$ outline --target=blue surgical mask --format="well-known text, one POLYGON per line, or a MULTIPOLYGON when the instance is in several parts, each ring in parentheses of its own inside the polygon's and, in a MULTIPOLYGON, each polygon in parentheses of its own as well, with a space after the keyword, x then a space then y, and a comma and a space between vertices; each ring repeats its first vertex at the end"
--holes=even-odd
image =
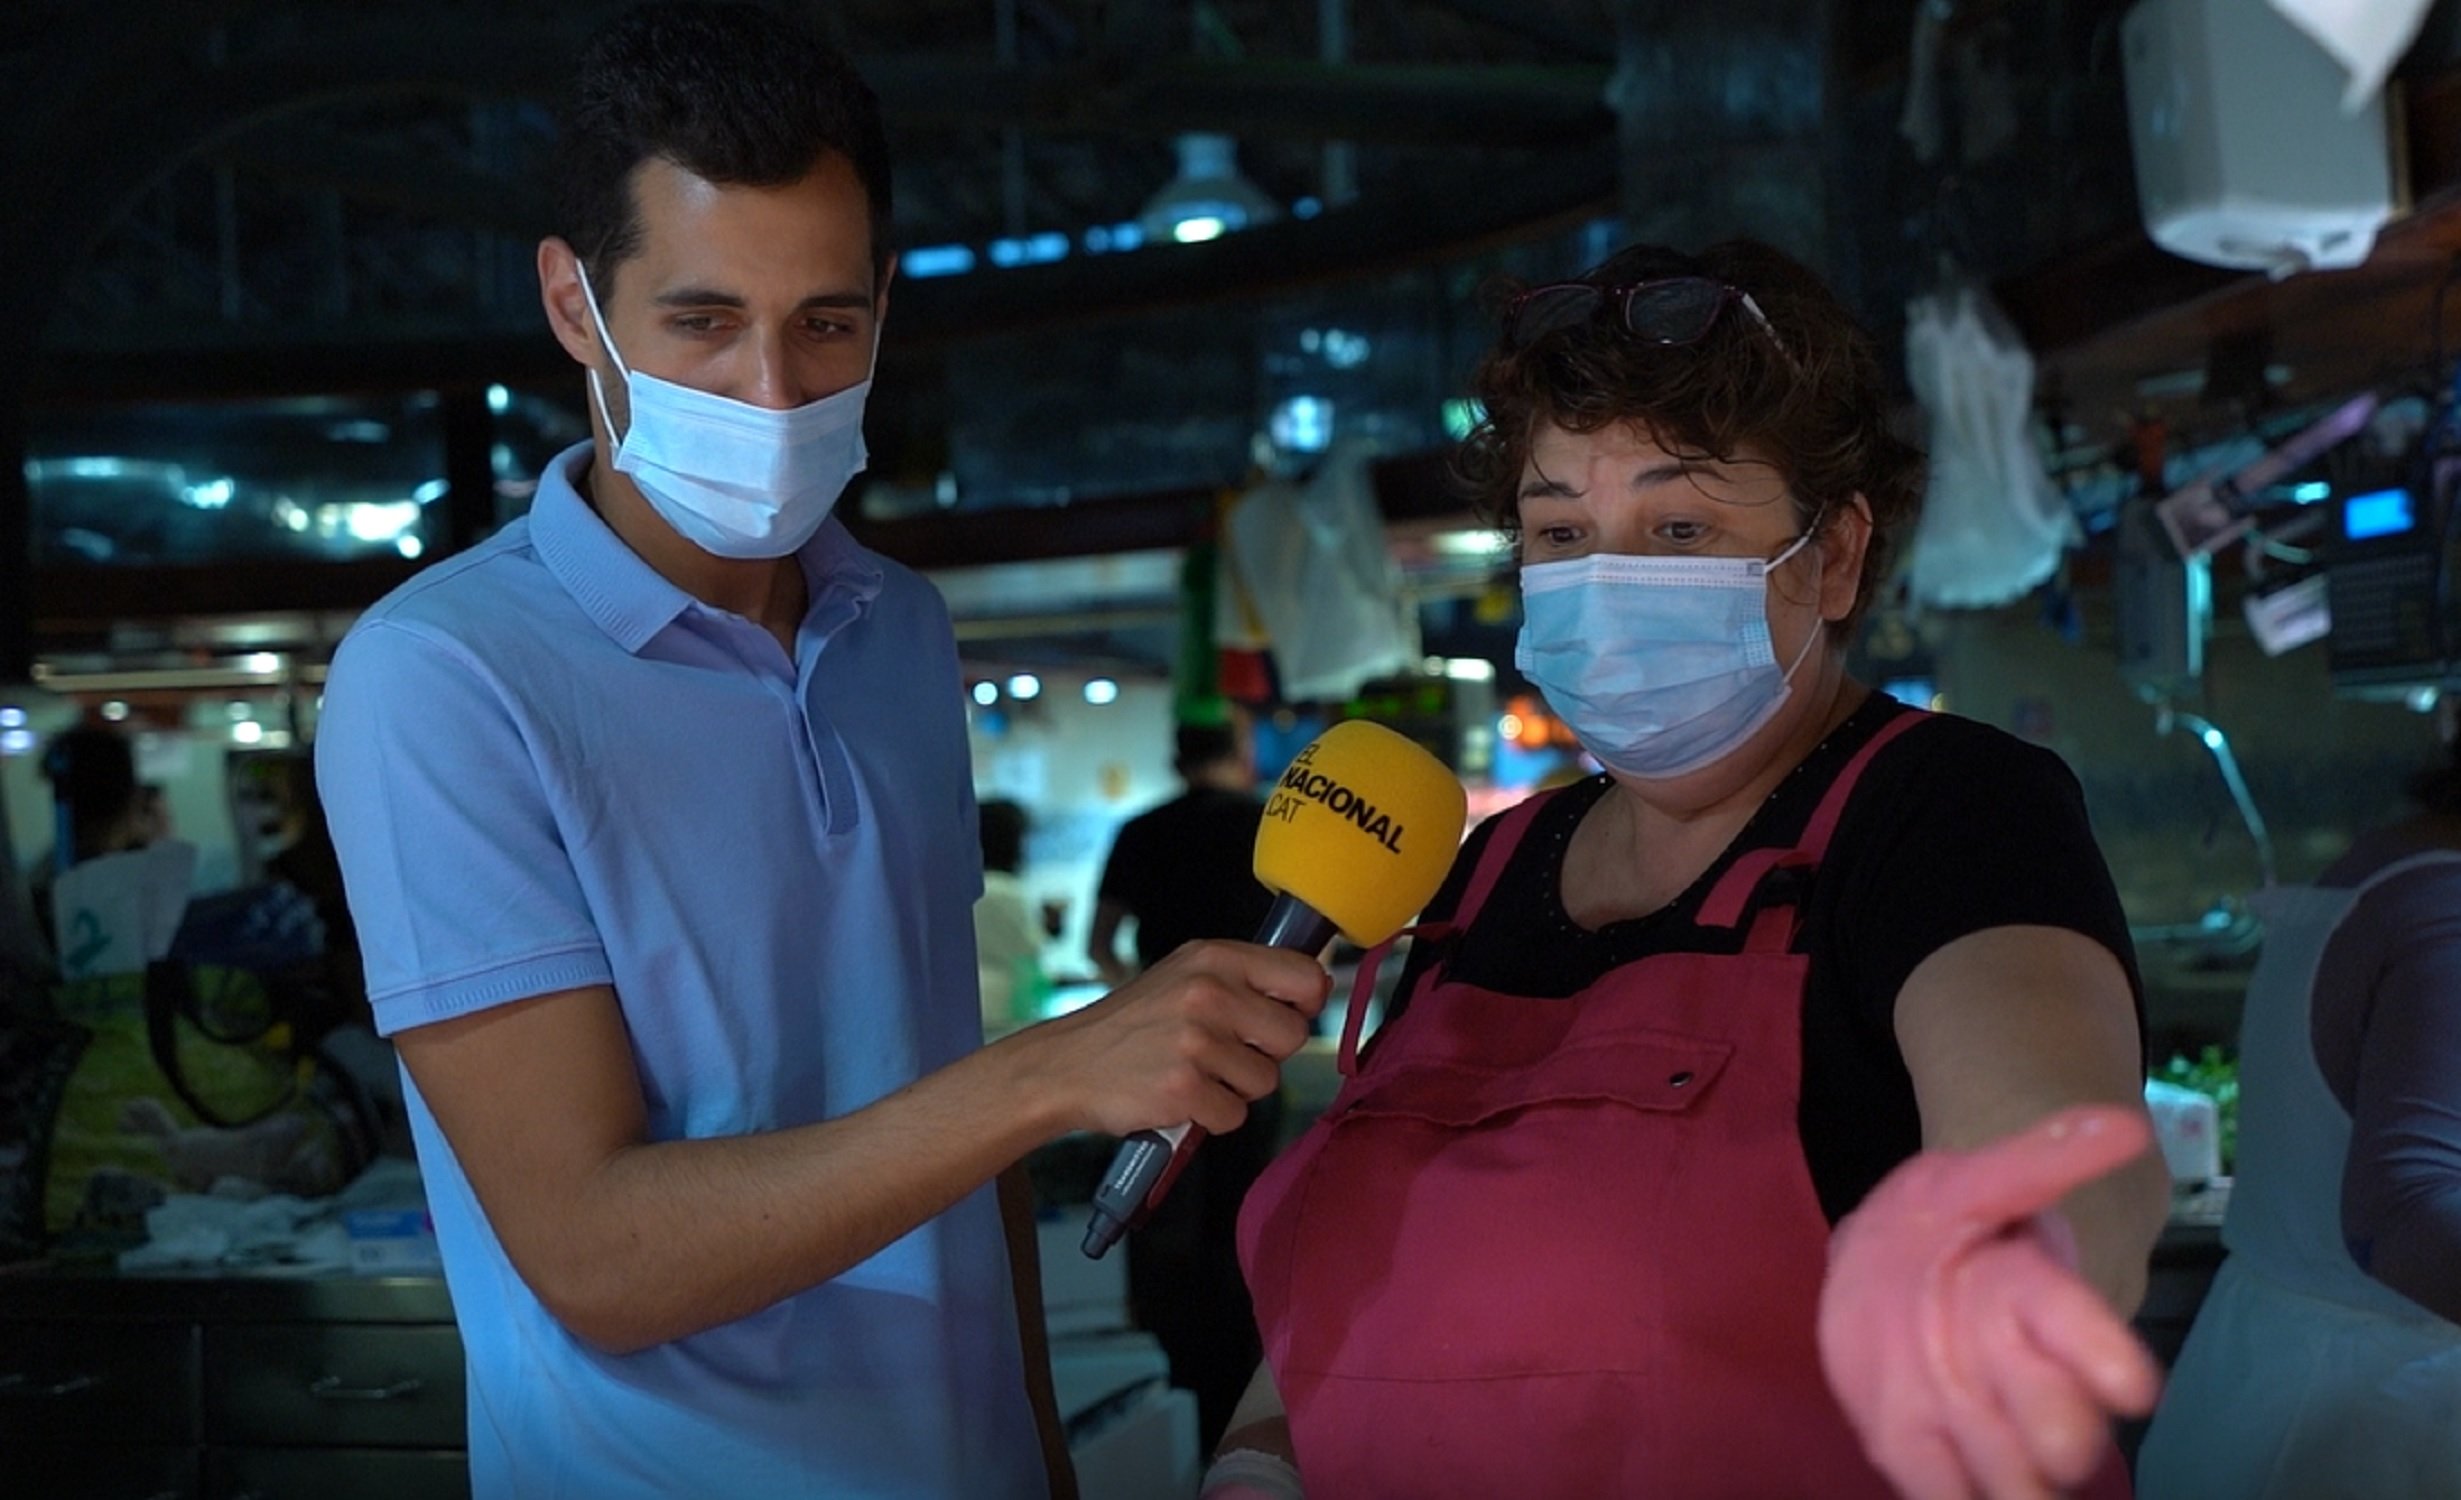
POLYGON ((1526 567, 1522 574, 1524 617, 1515 664, 1540 688, 1548 703, 1603 765, 1633 779, 1670 779, 1704 768, 1736 749, 1772 718, 1790 693, 1790 680, 1823 632, 1815 627, 1792 663, 1781 670, 1775 659, 1768 619, 1767 576, 1811 540, 1808 532, 1773 559, 1599 555, 1526 567))
POLYGON ((613 468, 629 476, 662 519, 686 540, 717 556, 736 559, 780 558, 796 551, 820 529, 852 478, 867 465, 862 420, 871 379, 802 406, 779 411, 681 385, 631 369, 613 345, 584 269, 580 278, 592 318, 626 384, 631 426, 617 439, 596 368, 587 372, 593 397, 614 448, 613 468))

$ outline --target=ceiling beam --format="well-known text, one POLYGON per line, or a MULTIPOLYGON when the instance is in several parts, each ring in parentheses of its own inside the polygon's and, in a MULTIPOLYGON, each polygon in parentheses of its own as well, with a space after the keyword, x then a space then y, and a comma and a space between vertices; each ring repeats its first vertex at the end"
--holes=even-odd
MULTIPOLYGON (((130 35, 111 52, 55 70, 46 97, 23 99, 30 126, 0 140, 0 178, 17 210, 0 224, 0 259, 34 273, 0 296, 5 314, 47 306, 58 268, 72 263, 153 181, 232 138, 330 104, 402 96, 555 98, 579 43, 575 26, 490 18, 483 27, 462 19, 353 14, 302 39, 203 66, 192 41, 171 33, 130 35), (84 92, 60 95, 82 78, 84 92)), ((1010 65, 969 57, 896 55, 857 59, 892 120, 1166 135, 1195 130, 1359 141, 1530 146, 1601 137, 1610 130, 1602 69, 1378 66, 1162 59, 1115 73, 1096 65, 1010 65)), ((507 202, 482 211, 488 221, 525 219, 536 185, 507 182, 507 202)))
POLYGON ((904 284, 897 293, 896 336, 907 348, 942 346, 990 335, 1103 320, 1240 298, 1260 297, 1314 285, 1454 259, 1611 209, 1619 180, 1613 151, 1603 144, 1541 159, 1521 170, 1474 186, 1449 177, 1438 185, 1392 191, 1307 220, 1285 220, 1193 245, 1157 246, 1126 254, 1078 255, 1057 262, 904 284))
POLYGON ((891 120, 904 124, 1007 126, 1079 134, 1172 135, 1202 130, 1248 137, 1394 144, 1531 148, 1598 137, 1614 126, 1604 98, 1610 72, 1605 66, 1461 66, 1158 58, 1118 72, 1098 62, 1020 66, 961 56, 883 55, 857 59, 891 120))
POLYGON ((519 240, 535 240, 553 232, 546 196, 529 185, 478 170, 446 157, 404 150, 326 130, 281 124, 253 129, 218 144, 206 153, 211 160, 292 187, 336 192, 354 201, 386 208, 430 222, 498 231, 519 240))
MULTIPOLYGON (((1184 547, 1200 539, 1212 524, 1221 491, 1214 487, 1198 487, 1078 502, 1064 506, 939 513, 887 521, 867 521, 849 512, 848 528, 869 547, 916 569, 943 569, 1184 547)), ((1467 522, 1470 500, 1450 474, 1448 451, 1429 450, 1399 454, 1374 462, 1369 472, 1379 512, 1388 523, 1467 522)))
POLYGON ((1436 0, 1443 8, 1457 15, 1573 57, 1611 63, 1617 50, 1614 26, 1602 14, 1596 27, 1584 28, 1558 20, 1519 0, 1436 0))
MULTIPOLYGON (((418 570, 419 564, 394 558, 347 562, 232 562, 198 566, 37 568, 30 577, 34 635, 52 645, 100 639, 117 623, 167 618, 282 613, 326 615, 363 609, 418 570)), ((866 521, 852 500, 842 512, 850 530, 866 545, 912 568, 934 570, 1187 547, 1212 525, 1220 491, 1211 487, 1192 487, 1052 507, 940 513, 887 521, 866 521)), ((1439 450, 1399 454, 1373 464, 1370 477, 1380 512, 1389 523, 1468 522, 1468 501, 1449 476, 1446 453, 1439 450)))
MULTIPOLYGON (((901 283, 883 356, 892 362, 988 337, 1241 299, 1450 260, 1611 209, 1618 181, 1612 152, 1602 148, 1558 155, 1470 194, 1452 184, 1380 196, 1306 220, 1286 220, 1211 241, 901 283)), ((569 375, 569 360, 542 328, 493 336, 414 325, 393 332, 358 321, 281 344, 275 329, 196 325, 172 344, 110 351, 45 349, 24 366, 29 394, 56 403, 448 388, 569 375)))
POLYGON ((361 610, 413 575, 420 565, 400 558, 349 562, 279 563, 236 561, 190 566, 35 568, 31 575, 30 610, 37 639, 53 642, 107 638, 112 627, 122 622, 181 616, 209 616, 299 612, 324 613, 361 610))

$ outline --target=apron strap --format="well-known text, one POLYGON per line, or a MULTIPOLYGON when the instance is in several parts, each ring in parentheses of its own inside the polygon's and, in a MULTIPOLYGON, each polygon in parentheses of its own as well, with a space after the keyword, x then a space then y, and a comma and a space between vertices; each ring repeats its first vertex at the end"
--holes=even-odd
POLYGON ((2354 902, 2375 887, 2419 868, 2461 860, 2461 851, 2446 849, 2431 849, 2402 857, 2372 872, 2351 889, 2354 902))
POLYGON ((1337 1056, 1338 1072, 1345 1078, 1355 1075, 1364 1017, 1373 993, 1377 976, 1394 946, 1406 936, 1440 942, 1456 934, 1461 928, 1454 922, 1435 922, 1405 927, 1371 949, 1364 955, 1356 971, 1344 1018, 1337 1056))
POLYGON ((1842 770, 1812 817, 1798 846, 1809 854, 1815 866, 1823 857, 1857 782, 1880 750, 1896 738, 1932 717, 1929 711, 1907 708, 1874 733, 1842 770))
POLYGON ((1550 789, 1527 798, 1503 814, 1490 838, 1452 919, 1453 924, 1464 929, 1472 923, 1495 886, 1541 807, 1556 794, 1550 789))
POLYGON ((1877 753, 1895 738, 1931 716, 1925 711, 1908 709, 1881 726, 1849 760, 1824 795, 1795 846, 1754 849, 1736 858, 1705 898, 1695 921, 1702 927, 1733 928, 1756 896, 1763 898, 1746 941, 1746 952, 1781 951, 1791 944, 1794 899, 1763 888, 1769 877, 1780 870, 1808 873, 1817 870, 1857 783, 1877 753))
POLYGON ((1337 1059, 1340 1073, 1346 1077, 1355 1074, 1357 1049, 1367 1003, 1378 972, 1393 946, 1405 936, 1440 941, 1466 929, 1482 908, 1541 806, 1555 793, 1546 790, 1525 799, 1500 817, 1473 872, 1452 920, 1405 927, 1369 951, 1361 960, 1353 985, 1337 1059))

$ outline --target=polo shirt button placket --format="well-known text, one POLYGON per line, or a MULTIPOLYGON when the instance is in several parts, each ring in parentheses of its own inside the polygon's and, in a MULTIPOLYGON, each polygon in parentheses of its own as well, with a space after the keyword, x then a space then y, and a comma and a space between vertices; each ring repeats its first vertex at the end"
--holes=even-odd
POLYGON ((798 749, 806 760, 818 800, 818 831, 825 836, 843 835, 856 827, 857 810, 851 766, 841 737, 816 702, 818 673, 830 641, 862 613, 861 602, 833 588, 829 596, 808 612, 804 633, 803 659, 794 664, 798 681, 789 694, 797 721, 798 749))

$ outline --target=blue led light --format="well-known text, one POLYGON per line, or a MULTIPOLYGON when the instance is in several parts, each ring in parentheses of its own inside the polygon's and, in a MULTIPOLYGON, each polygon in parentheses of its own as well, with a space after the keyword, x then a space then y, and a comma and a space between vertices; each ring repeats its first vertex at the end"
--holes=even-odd
POLYGON ((2406 489, 2394 488, 2350 496, 2343 504, 2343 523, 2345 535, 2353 541, 2399 534, 2411 530, 2415 523, 2412 497, 2406 489))
POLYGON ((907 277, 924 278, 963 274, 972 270, 975 263, 975 253, 967 246, 954 244, 916 248, 903 252, 899 258, 898 271, 907 277))

